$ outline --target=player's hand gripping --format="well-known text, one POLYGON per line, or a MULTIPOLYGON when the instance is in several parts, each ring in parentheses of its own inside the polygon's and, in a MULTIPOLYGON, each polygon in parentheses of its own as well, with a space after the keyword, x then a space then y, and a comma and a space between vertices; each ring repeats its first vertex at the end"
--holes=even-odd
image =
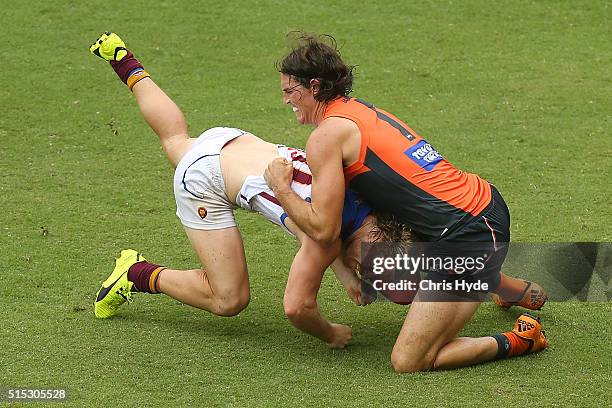
POLYGON ((355 275, 350 276, 341 278, 341 282, 345 289, 349 297, 355 305, 361 306, 365 306, 370 304, 375 300, 375 296, 368 292, 363 291, 365 285, 360 278, 355 275))
POLYGON ((276 158, 270 162, 264 174, 264 178, 269 187, 276 193, 284 189, 289 189, 293 178, 293 167, 290 162, 283 158, 276 158))

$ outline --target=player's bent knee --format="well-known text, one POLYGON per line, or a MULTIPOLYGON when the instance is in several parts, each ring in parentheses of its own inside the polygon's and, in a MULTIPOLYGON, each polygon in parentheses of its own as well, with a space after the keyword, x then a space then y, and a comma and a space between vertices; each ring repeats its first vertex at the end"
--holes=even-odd
POLYGON ((243 291, 236 294, 232 294, 221 297, 218 298, 216 310, 214 311, 217 315, 226 317, 230 317, 238 315, 239 313, 247 307, 250 301, 250 295, 248 291, 246 293, 243 291))
POLYGON ((424 371, 429 371, 434 367, 435 356, 428 352, 425 356, 415 358, 407 353, 394 349, 391 354, 391 362, 394 370, 398 373, 412 373, 424 371))
POLYGON ((220 316, 227 317, 237 316, 237 315, 248 306, 249 299, 245 300, 241 299, 224 299, 219 301, 217 305, 217 309, 214 313, 220 316))

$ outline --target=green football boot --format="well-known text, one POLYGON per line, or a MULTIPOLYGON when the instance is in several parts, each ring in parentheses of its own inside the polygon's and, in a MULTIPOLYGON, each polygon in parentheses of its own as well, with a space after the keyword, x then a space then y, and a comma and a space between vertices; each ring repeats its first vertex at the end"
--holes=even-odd
POLYGON ((105 32, 91 45, 89 49, 91 53, 107 61, 120 61, 129 53, 125 47, 125 44, 117 34, 109 32, 105 32))
POLYGON ((129 249, 121 251, 121 256, 116 260, 114 269, 110 276, 104 281, 100 289, 97 293, 94 305, 95 316, 98 318, 107 318, 116 314, 120 306, 127 301, 129 303, 133 303, 133 294, 132 289, 134 285, 128 278, 128 271, 131 266, 139 262, 145 261, 145 258, 139 253, 134 250, 129 249))

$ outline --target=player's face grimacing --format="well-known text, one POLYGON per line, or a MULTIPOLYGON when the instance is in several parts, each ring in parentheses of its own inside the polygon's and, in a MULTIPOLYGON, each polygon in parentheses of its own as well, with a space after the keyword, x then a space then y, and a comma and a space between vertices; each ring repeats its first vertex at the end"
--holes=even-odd
POLYGON ((307 88, 294 78, 288 75, 281 74, 281 88, 283 95, 283 103, 290 105, 295 113, 298 120, 301 124, 314 124, 317 102, 314 98, 313 92, 314 88, 313 87, 307 88))

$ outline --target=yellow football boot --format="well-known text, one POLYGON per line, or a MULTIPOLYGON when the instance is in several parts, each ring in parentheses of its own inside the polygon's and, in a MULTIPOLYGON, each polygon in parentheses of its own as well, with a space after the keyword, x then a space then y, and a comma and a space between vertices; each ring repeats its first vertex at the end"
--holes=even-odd
POLYGON ((117 34, 109 32, 105 32, 91 45, 89 49, 91 53, 107 61, 121 61, 128 53, 125 44, 117 34))
POLYGON ((96 318, 107 318, 115 315, 119 307, 127 301, 129 303, 133 302, 133 296, 132 289, 134 285, 128 278, 128 271, 131 266, 139 262, 145 261, 145 258, 139 253, 134 250, 129 249, 121 251, 121 256, 116 260, 114 270, 110 275, 103 283, 100 289, 97 293, 94 305, 94 310, 96 318))

